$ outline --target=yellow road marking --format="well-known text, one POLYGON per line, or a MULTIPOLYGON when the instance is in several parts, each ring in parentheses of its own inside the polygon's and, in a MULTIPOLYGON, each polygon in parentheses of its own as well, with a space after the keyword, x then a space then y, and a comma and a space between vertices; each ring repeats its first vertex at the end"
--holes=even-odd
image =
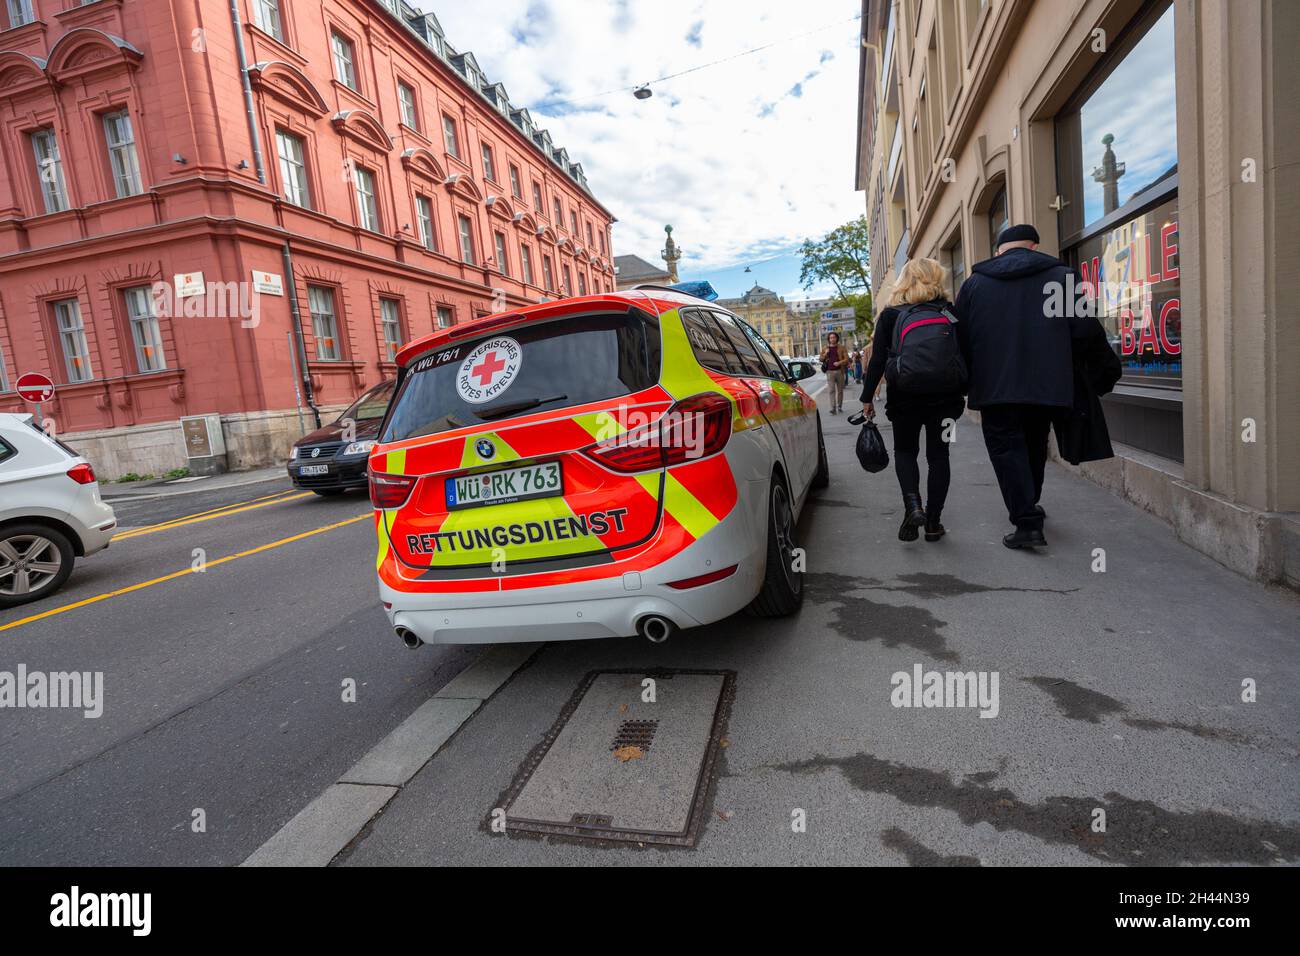
POLYGON ((273 500, 253 499, 251 503, 239 507, 239 503, 162 523, 152 526, 124 531, 113 537, 112 541, 123 540, 224 517, 276 504, 313 496, 313 491, 296 494, 289 494, 285 497, 273 497, 273 500))
MULTIPOLYGON (((198 572, 192 567, 185 569, 49 610, 0 626, 0 632, 115 597, 123 595, 198 572)), ((206 570, 239 558, 249 556, 332 530, 372 517, 372 511, 360 515, 233 554, 206 562, 206 570)))

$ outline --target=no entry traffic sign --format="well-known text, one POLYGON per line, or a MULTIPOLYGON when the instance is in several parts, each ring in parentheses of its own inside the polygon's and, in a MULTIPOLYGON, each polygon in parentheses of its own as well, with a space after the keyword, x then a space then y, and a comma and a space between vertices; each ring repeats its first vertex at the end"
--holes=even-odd
POLYGON ((21 398, 30 403, 38 405, 51 399, 54 395, 55 387, 51 379, 40 373, 29 372, 22 375, 15 384, 15 388, 21 398))

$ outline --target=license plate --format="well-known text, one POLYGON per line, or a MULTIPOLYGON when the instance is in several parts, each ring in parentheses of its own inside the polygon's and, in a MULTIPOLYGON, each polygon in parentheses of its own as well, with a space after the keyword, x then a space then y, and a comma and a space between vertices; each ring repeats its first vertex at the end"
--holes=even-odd
POLYGON ((445 497, 448 510, 560 495, 564 492, 560 462, 548 462, 539 464, 445 479, 445 497))
POLYGON ((327 464, 321 464, 317 465, 305 465, 299 467, 299 476, 313 476, 324 475, 328 473, 329 467, 327 464))

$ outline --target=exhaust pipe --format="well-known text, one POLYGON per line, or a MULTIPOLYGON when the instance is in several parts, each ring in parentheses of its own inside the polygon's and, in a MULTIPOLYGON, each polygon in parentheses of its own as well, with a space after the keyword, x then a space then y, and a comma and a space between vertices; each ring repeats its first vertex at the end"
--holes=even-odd
POLYGON ((638 635, 647 639, 651 642, 658 644, 666 641, 675 634, 678 629, 676 625, 668 619, 659 615, 650 614, 638 619, 636 627, 638 635))
POLYGON ((398 636, 403 642, 407 648, 414 650, 423 645, 422 639, 413 632, 404 627, 398 627, 394 629, 398 636))

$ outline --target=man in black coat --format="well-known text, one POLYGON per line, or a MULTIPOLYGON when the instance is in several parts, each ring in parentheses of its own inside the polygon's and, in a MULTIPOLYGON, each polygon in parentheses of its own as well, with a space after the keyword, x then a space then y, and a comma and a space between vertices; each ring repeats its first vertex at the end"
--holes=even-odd
POLYGON ((1046 461, 1048 437, 1053 421, 1074 405, 1073 340, 1106 342, 1103 329, 1087 307, 1079 308, 1080 283, 1074 270, 1055 258, 1037 251, 1039 235, 1032 225, 1012 225, 999 234, 995 258, 975 264, 959 292, 955 308, 959 340, 970 372, 968 407, 980 411, 986 447, 1015 531, 1002 538, 1007 548, 1045 547, 1043 531, 1044 511, 1039 505, 1046 461))

